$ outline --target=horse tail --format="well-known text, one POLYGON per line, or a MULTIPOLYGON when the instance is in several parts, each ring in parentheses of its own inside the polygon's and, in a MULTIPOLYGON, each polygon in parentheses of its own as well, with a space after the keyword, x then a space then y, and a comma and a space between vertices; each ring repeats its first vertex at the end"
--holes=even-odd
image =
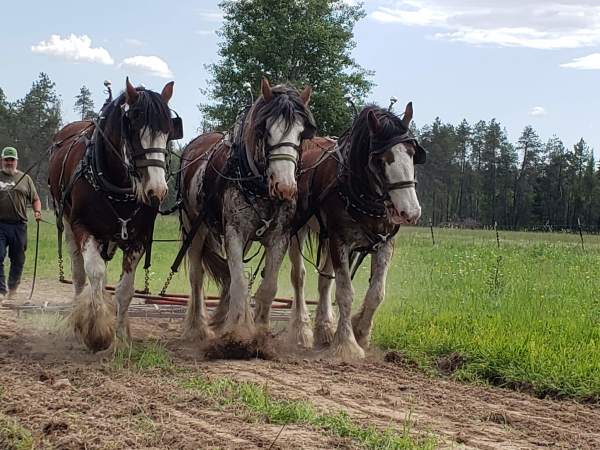
POLYGON ((229 267, 226 260, 221 254, 219 244, 213 236, 209 234, 206 239, 202 254, 202 262, 204 267, 209 273, 212 279, 216 282, 220 289, 220 300, 217 308, 211 318, 211 325, 218 327, 224 323, 229 306, 230 300, 230 274, 229 267))

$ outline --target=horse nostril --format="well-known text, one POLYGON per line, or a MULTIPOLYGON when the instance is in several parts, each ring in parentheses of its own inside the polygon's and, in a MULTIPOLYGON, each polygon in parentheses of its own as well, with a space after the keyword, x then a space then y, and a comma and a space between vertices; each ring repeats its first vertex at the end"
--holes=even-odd
POLYGON ((151 198, 154 196, 154 192, 151 188, 147 193, 148 197, 151 198))

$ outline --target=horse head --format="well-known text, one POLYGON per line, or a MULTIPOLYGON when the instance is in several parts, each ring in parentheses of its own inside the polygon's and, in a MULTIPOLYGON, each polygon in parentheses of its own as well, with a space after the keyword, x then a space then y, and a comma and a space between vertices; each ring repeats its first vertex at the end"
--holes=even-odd
POLYGON ((408 103, 402 119, 398 118, 395 114, 387 110, 374 106, 366 106, 357 119, 357 125, 360 130, 353 139, 353 146, 360 146, 363 153, 368 148, 366 158, 359 159, 359 164, 368 172, 370 185, 377 194, 383 197, 389 220, 395 224, 416 224, 421 215, 421 208, 416 193, 415 164, 424 164, 426 157, 425 151, 419 144, 409 128, 413 115, 412 103, 408 103))
POLYGON ((246 130, 245 140, 246 147, 254 150, 254 156, 264 167, 266 177, 268 181, 268 190, 270 197, 288 201, 295 200, 297 193, 297 170, 300 159, 303 140, 314 137, 316 130, 315 121, 308 107, 312 89, 307 86, 300 94, 296 89, 281 85, 272 88, 267 80, 263 79, 261 83, 261 95, 255 102, 250 112, 246 130))
POLYGON ((122 157, 132 178, 135 193, 140 202, 157 207, 167 195, 166 166, 167 143, 172 138, 180 138, 181 129, 174 130, 177 126, 176 119, 172 119, 168 103, 172 97, 174 81, 167 83, 160 94, 140 87, 135 88, 127 77, 125 92, 115 100, 120 107, 120 115, 121 145, 122 157))

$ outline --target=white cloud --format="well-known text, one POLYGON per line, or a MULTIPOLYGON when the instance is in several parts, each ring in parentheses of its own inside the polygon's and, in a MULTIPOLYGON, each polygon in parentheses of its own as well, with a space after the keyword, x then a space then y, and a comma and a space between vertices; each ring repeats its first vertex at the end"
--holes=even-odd
POLYGON ((198 35, 205 36, 209 36, 216 35, 215 30, 206 30, 202 29, 200 30, 196 30, 194 33, 198 35))
POLYGON ((156 56, 132 56, 134 57, 125 58, 119 67, 131 70, 148 73, 152 75, 164 78, 169 78, 173 76, 173 74, 164 60, 156 56))
POLYGON ((214 22, 220 22, 224 19, 223 13, 217 10, 200 9, 196 11, 196 12, 199 17, 204 20, 214 22))
POLYGON ((541 106, 535 106, 530 110, 529 115, 535 117, 540 117, 545 116, 548 114, 545 108, 541 106))
POLYGON ((582 70, 600 70, 600 53, 594 53, 584 57, 576 58, 568 63, 561 64, 561 67, 582 70))
POLYGON ((91 39, 86 35, 77 36, 72 34, 68 37, 63 38, 58 35, 53 35, 46 41, 42 41, 31 47, 31 51, 35 53, 45 54, 58 57, 72 61, 82 61, 95 62, 110 65, 114 64, 114 61, 107 50, 101 47, 95 48, 91 47, 91 39))
POLYGON ((542 49, 576 48, 600 45, 600 3, 596 0, 573 0, 568 2, 561 0, 504 0, 500 2, 493 0, 398 0, 391 3, 391 7, 380 6, 370 15, 373 20, 383 23, 397 23, 407 26, 427 27, 439 30, 433 35, 439 39, 463 42, 474 45, 490 44, 511 47, 524 47, 542 49))
POLYGON ((144 45, 144 42, 140 40, 133 38, 126 38, 125 41, 125 43, 131 46, 136 47, 140 47, 144 45))

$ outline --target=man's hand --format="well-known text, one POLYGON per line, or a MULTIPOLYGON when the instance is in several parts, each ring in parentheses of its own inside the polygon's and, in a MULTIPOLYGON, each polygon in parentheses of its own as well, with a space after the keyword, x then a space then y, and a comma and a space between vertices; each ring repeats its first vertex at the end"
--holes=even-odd
POLYGON ((41 211, 34 211, 34 217, 37 222, 39 222, 41 220, 42 216, 41 211))

